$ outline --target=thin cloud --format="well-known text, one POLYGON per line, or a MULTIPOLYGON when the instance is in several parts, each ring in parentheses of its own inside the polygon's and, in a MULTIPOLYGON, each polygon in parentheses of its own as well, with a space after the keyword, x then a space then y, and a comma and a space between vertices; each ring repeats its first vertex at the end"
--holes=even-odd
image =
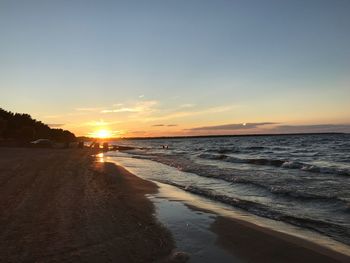
POLYGON ((84 124, 84 125, 89 126, 107 126, 120 123, 120 121, 107 122, 103 120, 99 120, 101 121, 93 121, 85 123, 84 124))
POLYGON ((126 107, 118 107, 110 109, 105 109, 100 112, 102 113, 148 113, 153 111, 154 110, 153 107, 158 104, 158 101, 151 100, 149 101, 143 101, 135 103, 126 107))
POLYGON ((189 129, 186 130, 197 131, 209 131, 216 130, 220 131, 225 130, 227 131, 232 130, 242 130, 258 128, 261 126, 268 125, 272 125, 277 124, 279 123, 271 122, 261 122, 257 123, 249 123, 229 124, 223 125, 209 126, 197 127, 189 129))
POLYGON ((119 109, 103 110, 102 109, 101 113, 115 113, 130 112, 139 112, 140 110, 136 108, 117 108, 119 109))
POLYGON ((164 126, 169 127, 174 127, 179 125, 175 124, 154 124, 156 125, 152 125, 152 127, 166 127, 164 126))
POLYGON ((260 122, 258 123, 241 123, 211 126, 196 127, 190 129, 186 129, 183 131, 198 132, 216 132, 220 133, 225 132, 231 132, 258 129, 253 131, 260 133, 260 132, 276 134, 281 133, 320 133, 335 132, 350 133, 350 124, 328 124, 306 125, 277 125, 280 123, 272 122, 260 122), (268 127, 258 130, 264 126, 268 127), (272 125, 272 127, 268 126, 272 125))
POLYGON ((194 116, 205 114, 213 114, 225 112, 233 109, 235 107, 230 105, 229 106, 225 106, 213 107, 206 109, 194 111, 177 111, 170 113, 166 115, 154 117, 145 118, 144 121, 148 122, 151 121, 162 121, 170 119, 181 118, 185 117, 194 116))
POLYGON ((74 110, 79 111, 89 111, 87 112, 99 111, 103 108, 99 107, 83 107, 81 108, 77 108, 74 110))
POLYGON ((128 131, 127 134, 137 134, 146 133, 146 131, 128 131))
POLYGON ((182 108, 192 108, 196 106, 195 104, 183 104, 178 107, 182 108))
POLYGON ((68 113, 64 114, 50 115, 43 116, 43 118, 48 119, 55 119, 66 118, 68 116, 81 116, 90 114, 86 111, 77 111, 68 113))

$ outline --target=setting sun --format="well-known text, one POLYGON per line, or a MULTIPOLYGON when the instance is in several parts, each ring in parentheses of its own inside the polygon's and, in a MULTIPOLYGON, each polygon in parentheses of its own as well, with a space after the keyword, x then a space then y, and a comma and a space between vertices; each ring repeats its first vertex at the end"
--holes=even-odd
POLYGON ((111 131, 107 130, 99 130, 93 133, 93 137, 100 138, 107 138, 111 137, 112 133, 111 131))

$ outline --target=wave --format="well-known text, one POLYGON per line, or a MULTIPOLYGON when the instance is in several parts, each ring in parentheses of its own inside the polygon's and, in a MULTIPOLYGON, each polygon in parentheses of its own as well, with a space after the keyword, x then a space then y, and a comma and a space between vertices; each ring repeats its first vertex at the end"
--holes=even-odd
POLYGON ((245 149, 254 150, 263 150, 266 148, 262 146, 251 146, 249 147, 245 147, 245 149))
POLYGON ((234 198, 223 195, 217 194, 211 190, 207 190, 196 187, 191 185, 185 186, 172 182, 165 182, 175 186, 189 192, 199 195, 204 196, 213 200, 217 201, 239 208, 256 215, 266 217, 272 219, 289 223, 298 226, 310 229, 331 237, 337 240, 345 243, 350 245, 350 230, 342 225, 337 224, 329 222, 322 220, 313 219, 290 214, 284 214, 281 212, 275 210, 267 205, 237 198, 234 198))
POLYGON ((205 159, 220 160, 228 162, 237 163, 243 163, 257 165, 264 165, 277 167, 291 169, 298 169, 304 171, 315 173, 333 174, 346 176, 350 176, 350 172, 348 169, 344 169, 331 167, 321 167, 314 165, 304 163, 295 161, 285 160, 274 159, 256 158, 246 159, 234 157, 222 154, 210 154, 204 153, 197 156, 200 158, 205 159))
POLYGON ((230 153, 237 153, 246 152, 257 151, 266 150, 267 148, 263 146, 249 146, 245 147, 224 147, 214 148, 206 150, 206 152, 212 152, 221 154, 230 153))
POLYGON ((305 171, 316 173, 333 174, 339 175, 350 176, 350 171, 346 169, 337 168, 333 167, 322 167, 314 165, 302 163, 302 162, 289 161, 285 161, 282 165, 282 168, 299 169, 305 171))
POLYGON ((160 156, 150 155, 146 156, 137 155, 133 155, 132 158, 142 159, 146 159, 162 163, 174 167, 179 170, 205 177, 219 179, 230 183, 251 185, 261 189, 266 190, 272 194, 288 198, 298 199, 302 201, 314 201, 331 203, 334 205, 339 205, 341 210, 345 211, 349 211, 350 201, 339 197, 337 192, 323 191, 311 191, 307 188, 298 189, 298 186, 294 184, 287 186, 282 186, 273 184, 268 180, 254 180, 252 177, 243 175, 235 175, 235 171, 217 168, 210 165, 196 164, 188 160, 182 159, 175 160, 169 156, 166 158, 160 156))
POLYGON ((238 148, 228 147, 230 148, 223 147, 219 147, 221 148, 211 149, 206 150, 206 152, 213 152, 221 154, 228 153, 237 153, 241 152, 238 148))
MULTIPOLYGON (((158 154, 136 155, 133 154, 129 157, 140 159, 146 159, 169 165, 189 174, 175 174, 168 177, 168 173, 156 175, 153 179, 167 184, 173 185, 184 190, 246 211, 259 216, 270 218, 313 230, 325 235, 329 236, 343 243, 350 244, 350 230, 346 221, 350 212, 350 198, 343 188, 333 188, 327 189, 327 185, 320 185, 320 188, 315 189, 297 178, 280 176, 281 172, 276 170, 276 176, 269 176, 270 172, 259 173, 259 176, 253 175, 251 170, 247 171, 233 168, 220 168, 215 165, 210 165, 193 162, 193 159, 182 156, 178 156, 158 154), (196 176, 191 176, 192 173, 202 177, 212 178, 207 181, 196 176), (253 198, 256 195, 263 198, 253 198), (331 190, 336 189, 343 191, 343 192, 331 190), (231 186, 236 188, 231 191, 231 186)), ((215 155, 206 153, 206 158, 227 158, 227 155, 215 155)), ((287 172, 291 175, 300 175, 296 172, 287 172)), ((332 176, 321 176, 326 178, 330 179, 332 176)), ((318 182, 318 180, 309 179, 313 182, 318 182)), ((237 158, 240 163, 242 159, 237 158)))
POLYGON ((349 209, 349 205, 350 205, 349 201, 337 196, 338 195, 327 193, 314 193, 302 191, 299 191, 294 189, 272 186, 274 187, 268 187, 268 189, 271 193, 283 196, 290 197, 298 199, 305 201, 311 201, 328 202, 328 203, 332 202, 332 206, 337 204, 341 206, 343 211, 347 212, 349 209))
POLYGON ((241 177, 218 176, 217 178, 226 181, 234 183, 243 184, 247 184, 264 189, 275 195, 276 195, 290 199, 290 198, 304 202, 311 201, 313 202, 316 201, 320 203, 327 204, 327 203, 339 207, 339 210, 346 212, 350 212, 350 200, 345 199, 340 197, 335 194, 324 192, 315 193, 298 190, 292 188, 288 188, 277 186, 270 186, 269 184, 265 184, 255 181, 248 180, 241 177))

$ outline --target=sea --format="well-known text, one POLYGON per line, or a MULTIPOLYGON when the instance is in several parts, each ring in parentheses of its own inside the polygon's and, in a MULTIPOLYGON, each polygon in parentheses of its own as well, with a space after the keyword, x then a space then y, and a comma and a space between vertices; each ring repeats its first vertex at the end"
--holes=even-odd
POLYGON ((345 244, 350 245, 350 134, 315 134, 313 135, 292 135, 224 137, 175 138, 132 140, 118 140, 112 144, 132 147, 127 151, 108 153, 113 157, 123 158, 127 167, 138 166, 146 174, 148 179, 174 186, 189 192, 245 211, 258 216, 280 221, 320 233, 345 244))

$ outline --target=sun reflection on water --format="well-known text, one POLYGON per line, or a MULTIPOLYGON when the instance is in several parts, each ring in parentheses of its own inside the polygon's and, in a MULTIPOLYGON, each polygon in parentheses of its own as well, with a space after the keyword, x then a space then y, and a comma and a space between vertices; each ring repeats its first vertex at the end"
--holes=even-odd
POLYGON ((104 153, 100 153, 96 155, 96 161, 101 163, 105 162, 105 160, 104 153))

